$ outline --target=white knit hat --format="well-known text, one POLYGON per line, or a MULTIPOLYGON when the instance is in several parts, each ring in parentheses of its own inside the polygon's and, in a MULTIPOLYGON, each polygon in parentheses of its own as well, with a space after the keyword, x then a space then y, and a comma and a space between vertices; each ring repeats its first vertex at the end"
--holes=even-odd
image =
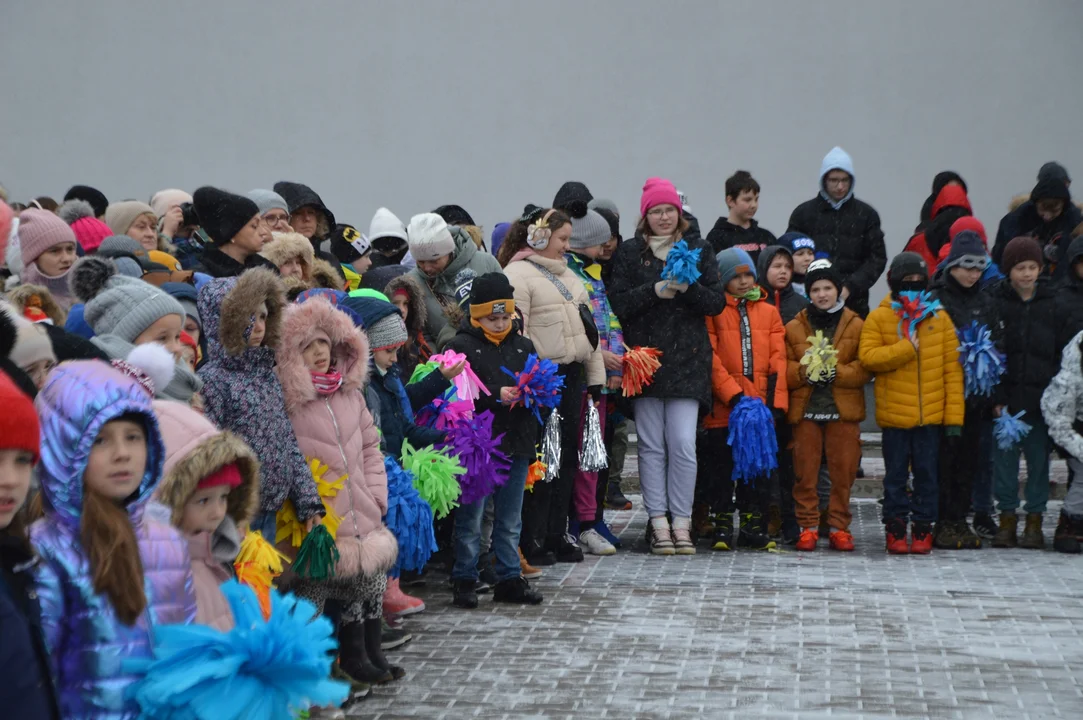
POLYGON ((406 241, 407 237, 406 229, 401 220, 393 213, 388 209, 384 207, 380 207, 376 212, 370 224, 368 236, 370 240, 383 237, 394 237, 406 241))
POLYGON ((439 258, 453 253, 455 249, 455 242, 445 220, 440 216, 434 213, 422 213, 412 217, 407 232, 410 251, 415 260, 423 262, 435 260, 439 258))

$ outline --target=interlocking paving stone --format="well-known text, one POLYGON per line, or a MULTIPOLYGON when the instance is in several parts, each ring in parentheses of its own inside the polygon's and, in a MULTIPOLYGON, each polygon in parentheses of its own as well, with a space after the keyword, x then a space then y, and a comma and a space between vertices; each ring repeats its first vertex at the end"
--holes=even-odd
MULTIPOLYGON (((637 495, 634 511, 606 513, 626 545, 616 556, 549 568, 535 584, 547 597, 538 607, 496 605, 485 594, 477 611, 453 609, 444 576, 431 574, 425 587, 411 590, 425 599, 429 609, 406 620, 415 640, 391 656, 407 669, 408 677, 348 709, 349 717, 403 718, 785 718, 793 720, 855 718, 1019 719, 1083 718, 1083 557, 1024 550, 934 551, 930 557, 891 557, 884 554, 878 503, 856 501, 853 528, 858 551, 848 554, 830 552, 824 540, 816 553, 714 553, 702 545, 697 556, 661 558, 646 554, 642 538, 646 518, 637 495)), ((1059 505, 1052 503, 1045 527, 1050 541, 1059 505)))

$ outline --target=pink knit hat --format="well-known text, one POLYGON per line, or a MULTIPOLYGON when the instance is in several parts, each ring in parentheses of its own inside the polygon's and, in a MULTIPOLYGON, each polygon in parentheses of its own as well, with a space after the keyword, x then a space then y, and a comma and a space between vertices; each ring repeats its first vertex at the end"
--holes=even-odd
POLYGON ((675 206, 680 213, 682 205, 675 186, 667 179, 654 177, 647 180, 644 185, 641 200, 641 216, 646 216, 649 210, 657 205, 669 204, 675 206))
POLYGON ((80 200, 70 200, 61 205, 56 214, 62 219, 69 224, 79 243, 85 252, 92 253, 96 251, 104 239, 114 234, 108 225, 95 217, 93 207, 87 202, 80 200))
POLYGON ((39 256, 50 248, 63 243, 69 242, 75 244, 77 240, 73 230, 59 217, 51 212, 32 208, 23 211, 20 215, 19 235, 21 251, 24 266, 28 266, 36 261, 39 256))

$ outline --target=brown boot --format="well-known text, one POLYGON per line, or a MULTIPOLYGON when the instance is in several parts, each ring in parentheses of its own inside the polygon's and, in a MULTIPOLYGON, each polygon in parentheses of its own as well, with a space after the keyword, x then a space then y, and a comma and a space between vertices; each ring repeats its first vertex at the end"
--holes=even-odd
POLYGON ((1000 515, 999 528, 992 542, 993 547, 998 548, 1013 548, 1018 545, 1017 530, 1018 518, 1014 512, 1002 512, 1000 515))
POLYGON ((779 506, 773 504, 768 507, 767 535, 775 540, 781 536, 781 530, 782 520, 779 506))
POLYGON ((1045 543, 1042 527, 1043 514, 1039 513, 1028 513, 1026 517, 1025 528, 1019 543, 1019 548, 1032 549, 1044 549, 1045 543))

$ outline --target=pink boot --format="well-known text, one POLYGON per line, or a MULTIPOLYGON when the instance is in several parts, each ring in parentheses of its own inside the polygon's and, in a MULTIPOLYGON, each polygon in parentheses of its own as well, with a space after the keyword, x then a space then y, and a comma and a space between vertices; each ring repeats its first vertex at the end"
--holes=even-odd
POLYGON ((386 614, 396 616, 405 616, 422 612, 425 608, 425 603, 420 599, 406 594, 401 590, 398 578, 389 578, 387 588, 383 597, 383 609, 386 614))

